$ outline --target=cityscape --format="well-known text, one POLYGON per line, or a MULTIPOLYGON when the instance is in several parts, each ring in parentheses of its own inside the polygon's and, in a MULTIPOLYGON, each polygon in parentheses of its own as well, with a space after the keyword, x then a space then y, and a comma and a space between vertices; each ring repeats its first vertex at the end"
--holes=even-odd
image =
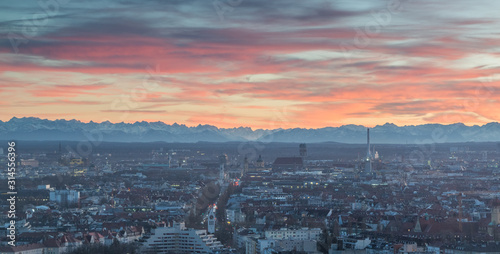
POLYGON ((0 2, 0 254, 500 254, 500 2, 489 0, 309 0, 305 1, 267 0, 25 0, 0 2))
MULTIPOLYGON (((497 253, 500 248, 500 170, 499 166, 500 142, 480 142, 425 144, 374 144, 369 141, 375 138, 366 127, 365 144, 349 144, 333 142, 314 143, 212 142, 180 143, 153 142, 141 143, 102 142, 86 150, 78 148, 86 146, 76 141, 15 141, 15 149, 1 148, 1 164, 9 164, 9 154, 15 153, 16 220, 12 227, 9 222, 10 190, 2 185, 2 203, 4 226, 1 253, 112 253, 206 253, 497 253), (15 238, 9 238, 9 227, 16 229, 15 238)), ((5 174, 1 176, 6 182, 9 175, 5 174)))

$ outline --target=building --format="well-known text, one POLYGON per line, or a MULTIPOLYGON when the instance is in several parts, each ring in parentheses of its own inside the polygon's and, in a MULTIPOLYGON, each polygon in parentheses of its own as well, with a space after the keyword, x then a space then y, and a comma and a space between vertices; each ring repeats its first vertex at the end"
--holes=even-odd
POLYGON ((444 249, 444 253, 447 254, 500 254, 500 244, 496 243, 491 243, 487 244, 486 243, 482 244, 468 244, 452 246, 446 246, 444 249))
POLYGON ((295 253, 320 254, 317 250, 317 240, 298 240, 296 239, 292 240, 282 239, 284 240, 270 239, 260 238, 257 236, 251 236, 246 239, 245 249, 247 254, 267 254, 290 253, 295 253))
POLYGON ((257 254, 258 252, 258 237, 249 237, 245 243, 245 253, 248 254, 257 254))
POLYGON ((272 166, 272 170, 275 171, 294 171, 301 170, 303 166, 303 158, 301 157, 280 157, 276 158, 272 166))
POLYGON ((186 228, 184 223, 174 223, 174 227, 161 227, 154 229, 150 237, 144 243, 141 249, 141 253, 171 253, 182 254, 199 253, 210 254, 222 250, 223 246, 212 234, 208 234, 206 230, 198 230, 186 228))
POLYGON ((352 238, 348 237, 342 239, 343 248, 346 249, 362 250, 366 248, 371 242, 372 241, 368 238, 352 238))
POLYGON ((497 241, 500 237, 498 234, 498 227, 500 224, 500 200, 496 199, 491 202, 491 208, 492 206, 491 213, 491 220, 489 224, 488 225, 488 234, 496 238, 497 241))
POLYGON ((256 167, 260 168, 264 168, 265 162, 264 164, 264 160, 263 160, 261 155, 260 154, 255 164, 256 167))
POLYGON ((265 235, 266 239, 270 239, 281 240, 285 239, 290 240, 319 240, 319 237, 321 233, 321 229, 317 228, 308 228, 294 229, 280 228, 282 229, 274 230, 269 230, 265 231, 265 235))
POLYGON ((21 245, 13 246, 0 246, 0 254, 59 254, 66 253, 79 247, 82 245, 82 241, 79 240, 70 235, 65 235, 59 238, 50 238, 43 240, 43 243, 33 243, 21 245))
POLYGON ((242 228, 235 230, 233 236, 233 243, 236 248, 241 250, 246 248, 246 242, 249 241, 249 238, 259 238, 261 234, 259 234, 253 230, 245 228, 242 228))
POLYGON ((21 165, 23 166, 38 167, 39 165, 39 161, 34 159, 21 159, 21 165))
POLYGON ((78 204, 80 197, 80 192, 75 190, 55 190, 50 192, 50 201, 52 202, 56 202, 62 206, 68 206, 76 204, 78 204))
POLYGON ((215 211, 215 207, 211 207, 209 212, 207 222, 208 220, 208 230, 207 228, 208 233, 213 234, 215 233, 215 226, 216 222, 215 211))
POLYGON ((304 160, 306 156, 307 158, 307 148, 305 143, 303 143, 299 145, 299 149, 300 157, 302 157, 304 160))
POLYGON ((235 204, 234 206, 229 209, 226 209, 226 219, 231 223, 240 223, 244 222, 246 217, 244 213, 241 211, 241 207, 240 206, 235 204))
POLYGON ((46 204, 49 200, 50 196, 50 194, 49 190, 37 189, 39 190, 19 190, 18 193, 18 201, 27 204, 38 205, 42 205, 46 204))
POLYGON ((176 201, 163 201, 155 203, 155 209, 153 210, 160 211, 175 211, 182 210, 182 209, 184 205, 183 203, 176 201))
POLYGON ((36 243, 34 244, 23 245, 17 246, 0 246, 0 254, 43 254, 47 253, 45 245, 40 243, 36 243))

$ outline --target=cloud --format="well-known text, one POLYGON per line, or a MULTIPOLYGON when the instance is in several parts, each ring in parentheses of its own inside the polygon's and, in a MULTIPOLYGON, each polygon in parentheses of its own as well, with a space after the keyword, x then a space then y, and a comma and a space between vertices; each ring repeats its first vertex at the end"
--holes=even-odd
POLYGON ((385 1, 364 1, 356 2, 315 0, 291 3, 287 1, 245 0, 231 7, 221 21, 211 1, 139 1, 91 1, 73 2, 60 8, 57 16, 38 28, 38 33, 21 46, 18 54, 12 53, 12 45, 6 37, 9 31, 22 34, 24 16, 42 11, 39 6, 26 3, 14 3, 1 10, 0 30, 5 30, 0 41, 0 93, 9 95, 10 102, 1 107, 11 107, 21 115, 55 114, 55 106, 62 105, 59 114, 70 110, 78 113, 73 117, 90 120, 94 117, 120 119, 124 112, 132 113, 126 121, 160 118, 169 122, 180 122, 218 124, 228 127, 242 125, 266 127, 270 125, 319 127, 343 124, 423 123, 449 120, 445 117, 456 116, 469 123, 500 120, 500 116, 492 108, 498 107, 500 82, 497 78, 500 35, 497 30, 498 20, 493 12, 498 4, 481 0, 473 6, 462 0, 451 6, 433 1, 414 2, 404 1, 401 12, 393 14, 377 33, 367 34, 365 25, 378 19, 373 15, 387 8, 385 1), (110 108, 110 103, 123 96, 134 106, 116 109, 110 108), (273 112, 287 107, 286 121, 277 120, 273 112), (366 45, 360 45, 361 35, 368 39, 366 45), (155 83, 154 90, 143 85, 148 82, 155 83), (140 94, 132 99, 132 90, 140 94), (159 66, 153 72, 148 66, 159 66), (341 49, 346 44, 348 54, 341 49), (486 88, 482 79, 488 79, 486 88))
POLYGON ((405 114, 424 115, 431 112, 437 112, 450 109, 450 105, 441 101, 433 100, 420 100, 418 101, 392 102, 386 103, 381 103, 371 108, 372 110, 385 113, 390 113, 396 115, 405 114))
POLYGON ((84 94, 89 95, 105 95, 105 93, 95 93, 94 91, 100 90, 110 86, 109 84, 101 83, 95 83, 97 84, 83 85, 56 85, 43 88, 40 87, 33 90, 29 91, 34 97, 76 97, 84 94))
POLYGON ((91 105, 100 105, 105 104, 105 102, 99 101, 81 101, 63 100, 55 100, 57 101, 43 102, 39 102, 35 104, 42 105, 82 105, 86 106, 91 105))
POLYGON ((101 112, 110 113, 136 113, 143 114, 141 113, 150 114, 164 113, 167 111, 163 110, 139 110, 132 109, 128 110, 101 110, 101 112))
POLYGON ((440 113, 430 114, 422 119, 428 122, 435 123, 450 124, 455 123, 459 123, 480 124, 484 124, 492 121, 490 119, 484 118, 477 114, 470 112, 442 112, 440 113))

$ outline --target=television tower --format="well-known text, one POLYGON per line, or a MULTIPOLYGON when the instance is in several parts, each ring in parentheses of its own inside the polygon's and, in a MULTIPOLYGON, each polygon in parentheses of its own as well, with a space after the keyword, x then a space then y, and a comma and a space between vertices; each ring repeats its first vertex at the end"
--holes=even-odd
POLYGON ((367 152, 365 160, 365 172, 372 172, 372 159, 370 147, 370 137, 369 128, 367 128, 367 152))

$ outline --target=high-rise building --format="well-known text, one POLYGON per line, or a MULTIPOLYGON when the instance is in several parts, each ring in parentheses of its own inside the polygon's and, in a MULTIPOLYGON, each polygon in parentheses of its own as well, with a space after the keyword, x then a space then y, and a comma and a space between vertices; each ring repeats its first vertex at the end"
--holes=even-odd
POLYGON ((198 230, 186 228, 184 223, 176 223, 175 221, 173 227, 159 227, 154 229, 149 239, 146 240, 142 246, 141 253, 174 253, 179 254, 202 253, 206 254, 215 253, 223 249, 223 245, 211 234, 207 234, 207 230, 198 230))
POLYGON ((78 204, 80 197, 80 192, 75 190, 52 190, 54 191, 50 191, 49 198, 50 196, 50 201, 55 202, 56 202, 62 206, 69 206, 74 204, 78 204))

